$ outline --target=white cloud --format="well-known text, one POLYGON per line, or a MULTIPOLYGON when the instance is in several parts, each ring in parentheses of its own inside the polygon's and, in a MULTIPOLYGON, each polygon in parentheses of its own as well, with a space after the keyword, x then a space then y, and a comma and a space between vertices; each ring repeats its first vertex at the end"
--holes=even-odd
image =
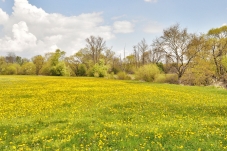
POLYGON ((9 17, 7 13, 5 12, 0 8, 0 25, 6 23, 8 21, 9 17))
POLYGON ((19 22, 18 24, 14 24, 12 29, 13 37, 13 38, 6 36, 2 39, 0 39, 0 48, 1 50, 12 51, 10 50, 17 51, 23 51, 23 49, 28 49, 36 46, 36 42, 37 40, 35 36, 31 33, 30 33, 26 23, 24 22, 19 22))
POLYGON ((5 0, 1 0, 4 2, 5 2, 5 0))
POLYGON ((221 27, 223 26, 227 26, 227 23, 223 23, 221 27))
POLYGON ((163 26, 161 25, 157 22, 150 22, 145 25, 147 26, 144 26, 143 31, 147 33, 159 33, 163 31, 163 26))
POLYGON ((0 41, 0 50, 6 52, 21 52, 24 54, 28 52, 33 55, 40 54, 44 54, 45 52, 54 51, 55 48, 59 48, 67 52, 67 55, 70 55, 76 52, 81 48, 85 47, 85 39, 91 35, 103 37, 106 41, 114 37, 111 26, 102 25, 103 23, 102 13, 91 13, 83 14, 76 16, 67 17, 60 14, 55 13, 51 14, 47 13, 42 9, 35 6, 29 4, 28 0, 14 0, 14 3, 12 15, 8 15, 0 9, 0 24, 3 24, 3 29, 5 35, 0 41))
POLYGON ((116 33, 129 33, 134 32, 134 26, 131 22, 127 21, 117 21, 115 22, 114 22, 113 26, 115 34, 116 33))
POLYGON ((157 0, 143 0, 146 2, 157 2, 157 0))
POLYGON ((118 20, 122 18, 126 17, 126 15, 120 15, 122 16, 117 16, 110 18, 113 20, 118 20))

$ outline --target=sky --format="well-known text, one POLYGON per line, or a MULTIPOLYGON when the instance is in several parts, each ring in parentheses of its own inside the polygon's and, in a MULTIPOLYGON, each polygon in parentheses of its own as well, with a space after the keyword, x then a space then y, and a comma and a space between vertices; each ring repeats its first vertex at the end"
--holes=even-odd
POLYGON ((53 52, 57 49, 65 51, 67 56, 73 55, 86 45, 85 39, 92 35, 102 37, 106 42, 107 47, 111 48, 117 55, 124 54, 124 49, 127 55, 133 53, 133 46, 137 45, 144 37, 148 45, 151 45, 154 40, 162 35, 163 30, 178 23, 182 29, 187 28, 189 33, 206 33, 211 29, 221 27, 227 23, 227 0, 208 0, 204 1, 200 0, 0 0, 0 56, 6 56, 9 52, 13 52, 19 56, 30 58, 36 55, 43 55, 48 52, 53 52))

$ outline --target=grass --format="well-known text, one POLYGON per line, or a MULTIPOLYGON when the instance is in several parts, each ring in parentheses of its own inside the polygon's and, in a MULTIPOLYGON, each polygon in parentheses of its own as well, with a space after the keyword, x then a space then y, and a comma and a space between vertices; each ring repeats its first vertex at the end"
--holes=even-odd
POLYGON ((36 151, 41 150, 49 151, 56 150, 106 150, 122 150, 185 150, 227 150, 227 91, 220 89, 209 87, 192 87, 164 84, 155 84, 140 82, 111 80, 96 78, 44 77, 28 76, 0 76, 0 150, 6 151, 11 150, 32 150, 36 151))

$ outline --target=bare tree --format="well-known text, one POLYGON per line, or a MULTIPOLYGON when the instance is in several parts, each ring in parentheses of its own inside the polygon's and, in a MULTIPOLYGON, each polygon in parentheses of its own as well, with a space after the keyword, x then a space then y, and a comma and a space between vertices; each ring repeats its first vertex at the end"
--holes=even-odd
POLYGON ((169 60, 173 61, 173 69, 174 67, 178 76, 179 84, 180 82, 180 78, 182 77, 186 70, 189 64, 196 55, 201 49, 198 48, 200 47, 195 47, 195 45, 197 45, 201 44, 200 42, 200 38, 199 38, 195 35, 190 34, 188 33, 186 28, 181 30, 178 23, 177 25, 172 26, 169 28, 163 31, 163 36, 162 36, 154 41, 153 45, 157 47, 160 51, 164 51, 165 52, 165 56, 167 56, 169 60), (199 49, 194 49, 197 48, 199 49))
POLYGON ((141 56, 141 60, 143 66, 145 63, 145 58, 147 50, 148 52, 149 47, 144 38, 139 44, 138 42, 138 47, 137 45, 139 52, 140 50, 141 56))
POLYGON ((7 63, 15 63, 16 61, 16 57, 15 53, 11 52, 9 52, 5 58, 7 63))
POLYGON ((139 67, 139 53, 138 46, 134 46, 133 48, 134 52, 134 56, 135 58, 134 61, 135 59, 135 64, 136 68, 139 67))
POLYGON ((90 52, 92 56, 93 62, 95 64, 99 61, 100 57, 102 51, 106 49, 106 42, 102 39, 104 38, 91 36, 90 37, 86 39, 87 44, 86 46, 90 52))

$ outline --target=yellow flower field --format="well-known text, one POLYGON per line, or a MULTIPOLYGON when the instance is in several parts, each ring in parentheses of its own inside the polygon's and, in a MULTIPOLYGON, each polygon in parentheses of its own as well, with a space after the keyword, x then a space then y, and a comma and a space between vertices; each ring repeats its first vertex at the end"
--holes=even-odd
POLYGON ((144 151, 154 150, 227 150, 227 91, 210 87, 192 87, 163 84, 155 84, 132 81, 123 81, 93 78, 48 77, 36 76, 0 76, 0 150, 6 151, 11 150, 43 150, 47 151, 78 150, 119 150, 146 150, 144 151))

